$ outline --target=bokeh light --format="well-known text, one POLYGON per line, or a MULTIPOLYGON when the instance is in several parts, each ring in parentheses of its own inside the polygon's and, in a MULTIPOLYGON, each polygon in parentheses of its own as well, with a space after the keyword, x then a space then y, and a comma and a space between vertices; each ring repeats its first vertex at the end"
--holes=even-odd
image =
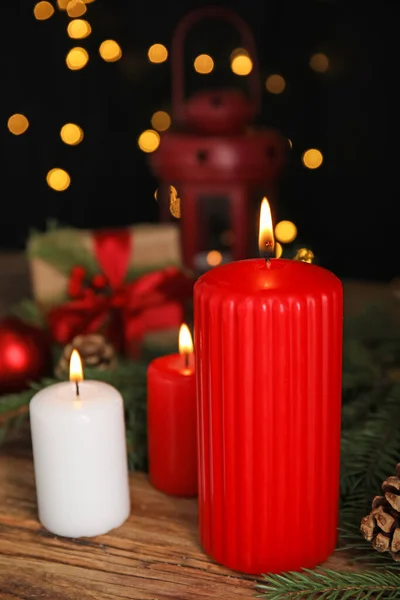
POLYGON ((283 248, 282 246, 278 241, 275 245, 275 258, 279 258, 281 257, 283 253, 283 248))
POLYGON ((206 54, 202 54, 197 56, 194 62, 194 68, 197 73, 202 74, 207 74, 211 73, 214 67, 214 62, 212 57, 206 54))
POLYGON ((309 64, 312 69, 317 72, 323 73, 327 71, 329 67, 329 60, 328 58, 325 54, 321 53, 316 53, 312 55, 310 59, 309 64))
POLYGON ((87 8, 83 0, 70 0, 67 5, 66 9, 68 16, 72 18, 76 18, 81 16, 85 14, 87 10, 87 8))
POLYGON ((166 47, 162 44, 156 43, 151 46, 148 51, 148 57, 151 63, 161 63, 166 61, 168 56, 168 52, 166 47))
POLYGON ((72 70, 79 70, 83 68, 87 64, 89 57, 88 52, 84 48, 80 47, 73 47, 68 53, 66 57, 66 63, 68 68, 72 70))
POLYGON ((139 147, 143 152, 150 153, 154 152, 158 147, 160 143, 160 137, 156 130, 149 129, 144 131, 140 135, 138 139, 138 143, 139 147))
POLYGON ((69 174, 64 170, 60 168, 54 168, 48 172, 46 179, 48 186, 56 191, 65 191, 69 187, 71 180, 69 174))
POLYGON ((212 250, 207 253, 206 259, 207 263, 207 264, 213 267, 217 266, 222 263, 223 258, 222 253, 216 250, 212 250))
POLYGON ((61 128, 60 132, 60 136, 63 142, 69 145, 74 146, 79 144, 83 140, 84 136, 83 130, 77 125, 73 123, 67 123, 61 128))
POLYGON ((286 86, 285 79, 281 75, 277 74, 272 74, 267 77, 265 85, 268 92, 275 94, 281 94, 284 90, 286 86))
POLYGON ((288 139, 288 143, 290 148, 294 147, 293 146, 292 140, 289 138, 288 139))
POLYGON ((296 225, 292 222, 287 220, 283 220, 278 223, 275 227, 275 236, 278 241, 282 243, 290 243, 296 239, 297 233, 297 229, 296 225))
POLYGON ((46 1, 40 1, 35 5, 33 10, 35 18, 38 20, 46 20, 50 18, 54 13, 54 8, 50 2, 46 1))
POLYGON ((83 39, 89 36, 91 32, 91 27, 87 20, 80 19, 73 19, 68 23, 67 32, 70 38, 75 39, 83 39))
POLYGON ((7 124, 7 126, 10 132, 15 135, 21 135, 27 130, 29 126, 29 122, 25 115, 17 113, 9 117, 7 124))
POLYGON ((317 149, 307 149, 303 154, 302 159, 304 166, 310 169, 315 169, 321 166, 323 160, 323 156, 321 152, 317 149))
POLYGON ((113 40, 109 39, 102 42, 99 48, 99 52, 101 57, 107 62, 115 62, 122 57, 122 52, 121 48, 117 42, 113 40))
POLYGON ((167 112, 163 111, 156 111, 152 116, 151 120, 151 124, 154 129, 160 131, 165 131, 170 128, 171 122, 171 117, 167 112))
POLYGON ((253 68, 253 63, 251 59, 248 55, 247 51, 243 51, 246 53, 236 54, 231 61, 231 69, 233 73, 239 76, 246 76, 250 74, 253 68))
POLYGON ((71 0, 57 0, 57 5, 60 10, 66 10, 67 7, 70 1, 71 0))
POLYGON ((169 208, 171 215, 175 218, 179 219, 181 216, 181 204, 179 196, 178 198, 178 193, 176 188, 172 185, 170 185, 170 199, 169 208))

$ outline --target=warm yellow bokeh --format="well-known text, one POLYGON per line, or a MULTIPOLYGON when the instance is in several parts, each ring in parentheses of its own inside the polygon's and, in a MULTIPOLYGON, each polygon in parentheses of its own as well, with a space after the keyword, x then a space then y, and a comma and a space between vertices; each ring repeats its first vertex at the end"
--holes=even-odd
POLYGON ((288 139, 288 143, 290 148, 294 147, 293 146, 292 140, 289 138, 288 139))
POLYGON ((53 5, 50 2, 46 1, 40 1, 35 5, 33 10, 35 18, 38 20, 47 20, 55 13, 53 5))
POLYGON ((141 133, 138 139, 138 143, 139 147, 143 152, 150 153, 154 152, 158 147, 160 143, 160 137, 158 133, 152 129, 148 129, 141 133))
POLYGON ((149 48, 148 53, 148 57, 151 63, 161 63, 167 60, 168 54, 167 48, 163 45, 158 43, 154 44, 149 48))
POLYGON ((60 136, 63 142, 67 144, 72 146, 77 145, 83 140, 84 136, 83 130, 77 125, 73 123, 67 123, 61 128, 60 132, 60 136))
POLYGON ((214 67, 214 62, 210 55, 204 54, 200 54, 202 55, 197 56, 194 62, 194 68, 197 73, 202 74, 207 74, 211 73, 214 67))
POLYGON ((66 60, 67 67, 72 70, 79 70, 83 68, 87 63, 89 59, 88 52, 84 48, 80 47, 73 47, 67 55, 66 60))
POLYGON ((321 152, 317 149, 309 149, 303 153, 302 159, 304 166, 310 169, 315 169, 321 166, 323 160, 323 156, 321 152))
POLYGON ((314 71, 322 73, 327 71, 329 67, 329 60, 327 56, 325 54, 321 53, 316 53, 311 56, 309 63, 310 66, 314 71))
POLYGON ((17 113, 9 117, 7 124, 9 131, 15 135, 20 135, 27 130, 29 126, 29 122, 25 115, 17 113))
POLYGON ((246 76, 250 74, 253 68, 253 63, 250 57, 246 54, 238 54, 232 59, 231 64, 231 69, 234 74, 241 76, 246 76))
POLYGON ((222 263, 223 258, 222 253, 216 250, 212 250, 207 253, 206 259, 207 263, 207 264, 213 267, 217 266, 222 263))
POLYGON ((66 10, 69 17, 74 18, 80 17, 86 13, 87 9, 87 8, 83 0, 70 0, 70 1, 67 5, 66 10))
POLYGON ((71 0, 57 0, 57 5, 60 10, 66 10, 67 7, 70 1, 71 0))
POLYGON ((171 117, 167 112, 163 111, 157 111, 152 115, 151 122, 152 127, 156 130, 160 131, 164 131, 168 130, 171 124, 171 117))
POLYGON ((273 74, 269 76, 268 76, 265 83, 267 91, 274 94, 279 94, 283 92, 286 86, 286 84, 285 80, 281 75, 277 74, 273 74))
POLYGON ((113 40, 109 39, 102 42, 99 48, 99 52, 101 57, 107 62, 115 62, 122 57, 122 52, 121 48, 117 42, 113 40))
POLYGON ((283 253, 283 249, 282 245, 278 242, 276 242, 275 249, 275 258, 279 258, 281 257, 283 253))
POLYGON ((48 186, 56 191, 65 191, 69 187, 71 180, 69 174, 65 170, 58 168, 54 168, 48 172, 46 179, 48 186))
POLYGON ((91 27, 87 20, 79 19, 74 19, 68 23, 67 32, 70 38, 75 39, 83 39, 89 36, 91 32, 91 27))
POLYGON ((297 233, 297 228, 293 222, 287 220, 283 220, 278 223, 275 227, 275 236, 278 241, 282 243, 290 243, 296 239, 297 233))

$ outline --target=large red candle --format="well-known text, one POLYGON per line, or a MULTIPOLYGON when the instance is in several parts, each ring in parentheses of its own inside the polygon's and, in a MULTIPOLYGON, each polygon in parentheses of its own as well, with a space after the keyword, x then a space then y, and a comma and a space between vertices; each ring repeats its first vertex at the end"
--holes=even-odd
POLYGON ((283 259, 251 259, 220 266, 203 275, 195 284, 194 299, 196 340, 195 346, 198 404, 199 495, 200 537, 204 550, 218 562, 233 569, 251 574, 297 570, 314 567, 326 559, 335 548, 337 534, 341 405, 342 340, 342 287, 340 281, 329 271, 314 265, 283 259))
POLYGON ((171 495, 189 497, 197 495, 197 488, 196 400, 195 377, 192 341, 187 325, 182 325, 179 338, 180 353, 156 358, 150 364, 148 370, 148 436, 149 478, 152 485, 161 491, 171 495))

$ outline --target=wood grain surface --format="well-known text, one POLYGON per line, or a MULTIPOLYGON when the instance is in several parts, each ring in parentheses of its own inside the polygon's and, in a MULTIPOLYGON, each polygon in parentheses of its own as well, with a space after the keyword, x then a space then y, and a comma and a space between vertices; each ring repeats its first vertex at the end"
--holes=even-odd
MULTIPOLYGON (((197 501, 168 497, 152 488, 143 474, 131 474, 132 513, 127 522, 121 527, 106 535, 88 539, 69 539, 54 536, 43 529, 37 519, 35 487, 31 455, 17 447, 2 451, 0 458, 0 599, 5 600, 87 600, 92 599, 172 600, 205 600, 213 598, 230 600, 255 597, 254 579, 228 570, 216 564, 204 554, 199 544, 197 525, 197 501)), ((325 566, 336 569, 349 568, 344 558, 334 554, 325 566)))

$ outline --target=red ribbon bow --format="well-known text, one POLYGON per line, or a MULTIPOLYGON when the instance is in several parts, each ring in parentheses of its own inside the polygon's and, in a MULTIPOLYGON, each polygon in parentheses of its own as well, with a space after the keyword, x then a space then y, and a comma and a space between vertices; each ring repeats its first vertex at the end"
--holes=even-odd
POLYGON ((60 344, 67 344, 77 335, 98 332, 105 334, 118 349, 137 358, 143 336, 147 332, 178 326, 182 323, 184 315, 184 301, 192 295, 193 281, 175 267, 170 267, 144 275, 132 282, 124 283, 132 250, 132 236, 129 231, 119 230, 115 231, 103 231, 94 233, 95 255, 103 273, 92 278, 90 287, 84 285, 85 273, 81 266, 73 269, 69 283, 69 292, 74 298, 48 312, 48 320, 53 339, 60 344))

